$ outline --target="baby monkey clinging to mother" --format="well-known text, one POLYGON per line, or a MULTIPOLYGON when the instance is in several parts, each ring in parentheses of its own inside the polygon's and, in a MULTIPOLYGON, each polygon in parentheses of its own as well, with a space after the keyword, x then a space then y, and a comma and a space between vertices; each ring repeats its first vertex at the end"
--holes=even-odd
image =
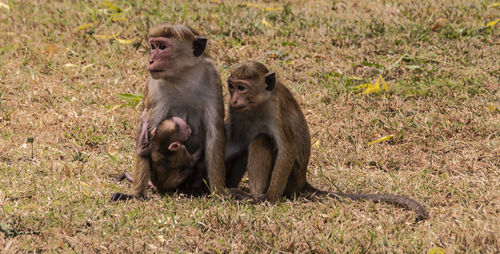
MULTIPOLYGON (((174 117, 164 120, 149 133, 147 129, 148 116, 145 110, 141 116, 142 125, 137 147, 137 154, 141 156, 150 157, 152 166, 151 173, 151 179, 148 184, 150 188, 160 193, 165 193, 168 191, 173 191, 194 172, 194 166, 201 156, 201 147, 194 154, 190 154, 183 143, 191 136, 191 128, 182 118, 174 117)), ((133 183, 133 178, 128 172, 124 172, 119 180, 126 179, 133 183)))
POLYGON ((303 192, 312 192, 329 195, 335 198, 346 197, 357 200, 367 199, 376 202, 384 202, 393 204, 413 210, 417 213, 418 219, 426 219, 428 215, 424 207, 414 200, 403 196, 388 194, 370 194, 332 193, 318 190, 307 183, 306 176, 311 148, 309 130, 304 116, 299 105, 289 90, 277 80, 274 72, 270 72, 263 64, 256 62, 246 62, 238 65, 232 69, 227 82, 230 95, 229 108, 229 115, 225 123, 227 138, 226 152, 227 186, 233 188, 228 191, 237 199, 252 199, 256 201, 276 201, 284 195, 289 196, 303 192), (248 169, 249 186, 250 194, 246 193, 236 188, 248 169))
POLYGON ((152 169, 151 172, 151 179, 153 184, 160 193, 164 193, 168 191, 173 191, 194 172, 193 167, 200 157, 202 148, 199 148, 194 154, 190 154, 183 143, 190 137, 192 131, 189 125, 182 119, 178 117, 173 117, 163 121, 155 128, 151 132, 152 138, 149 142, 147 132, 147 119, 143 118, 143 125, 138 142, 138 154, 142 156, 151 156, 152 169))

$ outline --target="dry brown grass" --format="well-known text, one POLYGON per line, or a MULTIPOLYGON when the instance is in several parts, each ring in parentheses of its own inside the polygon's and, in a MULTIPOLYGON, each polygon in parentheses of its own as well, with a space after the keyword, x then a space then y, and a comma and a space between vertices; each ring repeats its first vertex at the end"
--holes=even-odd
POLYGON ((487 6, 493 1, 366 1, 320 1, 262 2, 249 6, 233 1, 170 1, 163 3, 135 1, 0 1, 8 4, 10 10, 0 7, 0 246, 4 252, 201 252, 426 252, 437 246, 449 252, 499 252, 500 177, 499 25, 487 28, 485 24, 500 17, 500 8, 487 6), (115 95, 122 93, 141 94, 146 75, 144 64, 147 52, 143 45, 147 27, 162 22, 189 24, 210 36, 210 50, 224 79, 233 64, 251 59, 266 63, 290 87, 302 105, 311 130, 313 146, 309 178, 314 186, 335 191, 387 192, 408 195, 425 204, 431 215, 430 219, 414 224, 414 213, 387 205, 364 202, 340 202, 325 198, 317 201, 285 200, 273 205, 252 205, 214 197, 194 198, 176 195, 161 198, 157 196, 146 202, 112 203, 108 201, 112 192, 129 190, 128 184, 115 184, 110 177, 133 167, 133 129, 138 113, 132 104, 115 95), (367 95, 357 94, 355 86, 375 81, 380 73, 388 83, 390 91, 367 95), (136 39, 136 43, 126 44, 99 36, 115 34, 121 39, 136 39), (368 142, 389 134, 395 135, 390 141, 368 146, 368 142), (33 157, 27 138, 34 138, 33 157), (92 25, 77 31, 84 24, 92 25))

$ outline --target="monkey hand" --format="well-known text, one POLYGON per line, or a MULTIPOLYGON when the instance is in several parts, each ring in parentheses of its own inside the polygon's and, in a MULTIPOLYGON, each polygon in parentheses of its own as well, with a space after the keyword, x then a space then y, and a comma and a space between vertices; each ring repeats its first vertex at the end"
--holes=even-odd
POLYGON ((185 149, 185 146, 179 142, 178 141, 174 141, 176 142, 172 142, 169 146, 168 149, 171 151, 177 151, 181 149, 185 149))

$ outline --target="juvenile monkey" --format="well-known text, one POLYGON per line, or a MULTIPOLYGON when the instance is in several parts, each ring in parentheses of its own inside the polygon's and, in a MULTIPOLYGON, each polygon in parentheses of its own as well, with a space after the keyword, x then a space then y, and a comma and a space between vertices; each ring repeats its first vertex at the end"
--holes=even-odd
POLYGON ((227 187, 236 188, 241 180, 246 170, 248 169, 250 195, 238 189, 229 189, 234 198, 275 201, 284 195, 289 196, 302 192, 313 192, 327 194, 335 198, 346 197, 357 200, 367 199, 376 202, 384 202, 398 205, 415 211, 420 219, 427 218, 427 213, 424 207, 414 200, 406 197, 388 194, 367 194, 331 193, 313 188, 306 180, 307 166, 309 161, 311 145, 307 123, 299 105, 286 87, 276 80, 275 73, 268 70, 263 64, 255 62, 247 62, 236 66, 231 72, 227 82, 230 95, 229 108, 229 115, 225 125, 228 141, 226 149, 227 187))
MULTIPOLYGON (((146 82, 142 104, 147 116, 147 122, 146 131, 150 133, 163 120, 176 116, 185 120, 192 129, 189 139, 184 143, 187 150, 192 152, 202 148, 201 157, 194 167, 195 171, 175 188, 181 191, 206 191, 205 182, 208 182, 210 191, 223 193, 225 186, 224 147, 225 141, 223 127, 224 110, 220 77, 210 57, 204 51, 208 40, 190 27, 183 25, 161 25, 150 29, 148 37, 148 42, 151 48, 148 63, 149 76, 146 82)), ((110 199, 114 201, 145 197, 147 192, 149 178, 153 183, 162 181, 163 177, 157 174, 150 157, 137 154, 134 186, 132 194, 114 193, 110 199)), ((139 147, 141 134, 144 128, 140 119, 137 130, 136 138, 139 147)))
MULTIPOLYGON (((174 190, 194 172, 193 167, 201 155, 201 148, 192 155, 188 152, 186 148, 182 143, 186 141, 191 134, 191 129, 183 119, 176 117, 172 117, 161 122, 158 127, 152 130, 151 135, 151 141, 145 128, 141 128, 141 134, 138 141, 137 152, 140 156, 146 157, 150 156, 152 167, 151 178, 155 182, 149 181, 148 186, 157 192, 162 193, 174 190)), ((128 172, 124 172, 118 180, 126 179, 133 183, 133 178, 128 172)), ((147 126, 147 118, 144 113, 141 117, 144 126, 147 126)))

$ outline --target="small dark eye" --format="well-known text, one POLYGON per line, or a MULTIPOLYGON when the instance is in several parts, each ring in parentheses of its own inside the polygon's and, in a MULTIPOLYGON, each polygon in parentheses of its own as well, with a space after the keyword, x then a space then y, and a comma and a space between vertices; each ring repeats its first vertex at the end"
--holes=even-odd
POLYGON ((159 49, 162 50, 166 49, 168 47, 164 44, 160 44, 159 49))
POLYGON ((229 89, 233 89, 234 87, 232 83, 228 83, 228 85, 229 89))
POLYGON ((151 49, 154 50, 155 49, 155 45, 153 44, 151 44, 151 49))
POLYGON ((245 89, 245 87, 240 85, 238 85, 237 89, 240 91, 244 91, 245 89))

